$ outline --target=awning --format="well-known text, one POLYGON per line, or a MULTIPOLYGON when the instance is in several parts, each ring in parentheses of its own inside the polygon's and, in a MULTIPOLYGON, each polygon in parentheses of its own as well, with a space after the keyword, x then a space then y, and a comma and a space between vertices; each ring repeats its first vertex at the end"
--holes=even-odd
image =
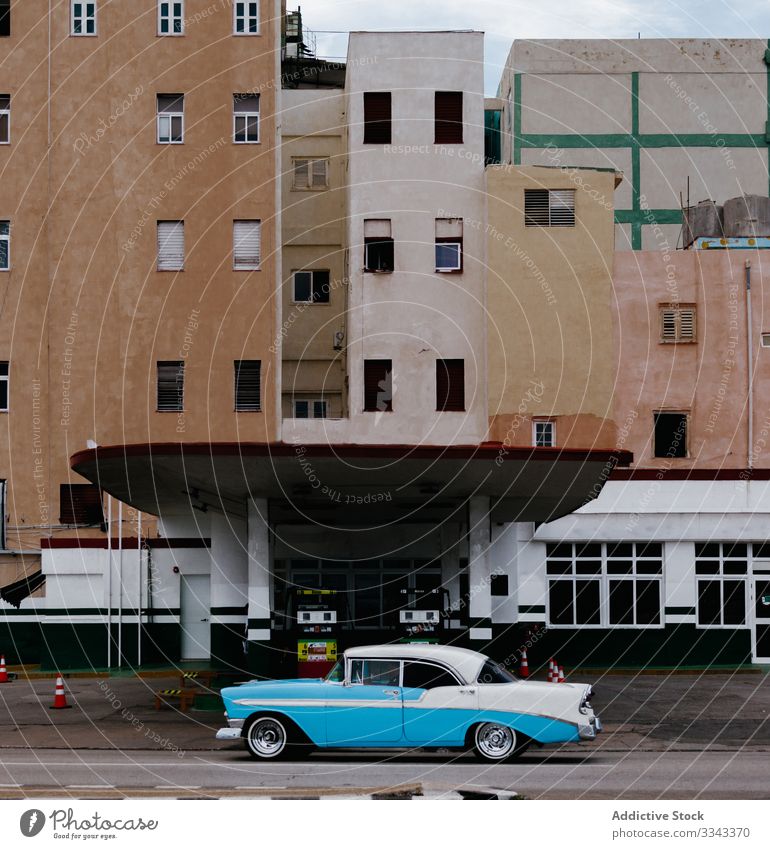
POLYGON ((356 445, 306 445, 250 443, 168 443, 99 447, 76 453, 71 459, 72 469, 121 501, 156 516, 185 505, 201 510, 213 509, 245 514, 248 497, 269 499, 271 522, 319 523, 340 526, 365 524, 380 527, 387 521, 443 521, 459 511, 472 496, 489 496, 493 521, 549 521, 568 514, 597 496, 613 469, 629 465, 633 458, 629 452, 507 447, 493 442, 474 446, 356 445))
POLYGON ((42 586, 45 582, 45 577, 42 571, 38 571, 0 589, 0 598, 18 609, 22 601, 42 586))

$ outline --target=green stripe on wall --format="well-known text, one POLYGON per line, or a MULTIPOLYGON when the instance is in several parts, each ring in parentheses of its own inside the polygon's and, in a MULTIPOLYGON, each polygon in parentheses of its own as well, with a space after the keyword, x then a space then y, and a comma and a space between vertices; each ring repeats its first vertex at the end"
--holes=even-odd
POLYGON ((513 164, 517 165, 521 165, 521 145, 522 123, 522 74, 515 74, 514 79, 514 111, 513 164))

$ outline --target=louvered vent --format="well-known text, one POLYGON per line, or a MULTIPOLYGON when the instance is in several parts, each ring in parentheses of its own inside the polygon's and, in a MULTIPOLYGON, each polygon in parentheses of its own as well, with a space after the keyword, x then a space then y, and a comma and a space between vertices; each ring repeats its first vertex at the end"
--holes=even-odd
POLYGON ((259 412, 261 408, 261 361, 235 361, 234 365, 235 375, 235 410, 241 412, 259 412))
POLYGON ((525 226, 560 227, 570 227, 575 226, 575 190, 560 190, 534 189, 525 191, 525 226))

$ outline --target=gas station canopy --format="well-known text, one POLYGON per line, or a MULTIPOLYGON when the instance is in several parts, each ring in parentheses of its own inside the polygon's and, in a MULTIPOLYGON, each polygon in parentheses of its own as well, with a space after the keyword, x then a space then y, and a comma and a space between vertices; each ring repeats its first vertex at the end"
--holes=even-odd
POLYGON ((246 516, 248 498, 268 498, 271 523, 316 523, 339 527, 366 525, 379 526, 388 521, 434 522, 447 520, 473 496, 489 496, 492 521, 550 521, 570 513, 597 496, 614 468, 628 466, 634 458, 626 451, 506 447, 498 442, 472 446, 356 445, 306 445, 250 443, 160 443, 101 447, 81 451, 71 458, 72 469, 116 498, 144 512, 157 515, 187 505, 203 511, 210 509, 246 516))

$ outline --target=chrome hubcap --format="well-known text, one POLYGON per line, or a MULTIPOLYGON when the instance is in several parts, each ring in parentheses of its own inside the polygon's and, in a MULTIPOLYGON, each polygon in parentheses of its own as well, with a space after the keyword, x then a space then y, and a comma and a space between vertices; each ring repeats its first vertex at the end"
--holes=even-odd
POLYGON ((255 722, 249 732, 249 738, 252 749, 261 756, 272 757, 280 753, 286 744, 286 734, 282 725, 277 721, 270 719, 266 719, 255 722))
POLYGON ((506 757, 512 750, 514 746, 514 734, 510 728, 495 724, 485 724, 478 729, 476 737, 477 745, 482 754, 492 759, 500 759, 506 757))

